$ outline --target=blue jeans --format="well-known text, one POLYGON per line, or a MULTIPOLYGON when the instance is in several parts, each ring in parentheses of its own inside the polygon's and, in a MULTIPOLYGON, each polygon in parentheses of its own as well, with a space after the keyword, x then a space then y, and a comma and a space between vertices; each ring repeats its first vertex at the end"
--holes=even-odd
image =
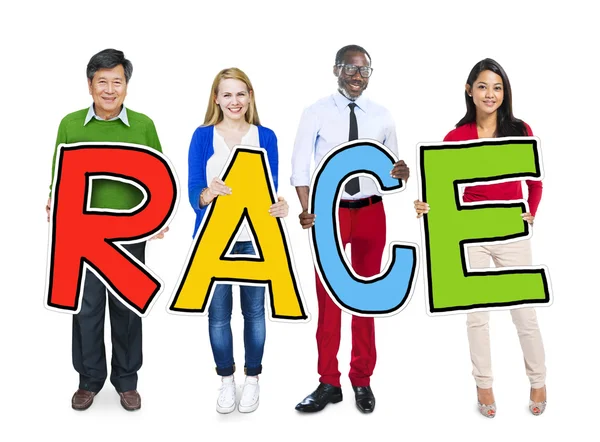
MULTIPOLYGON (((233 355, 233 340, 230 322, 232 311, 232 285, 217 284, 209 308, 209 336, 217 373, 222 376, 231 376, 235 371, 235 365, 233 355)), ((249 376, 256 376, 262 372, 262 362, 266 333, 264 305, 264 287, 248 286, 240 286, 240 292, 241 308, 244 320, 245 373, 249 376)), ((233 247, 232 254, 255 254, 251 241, 238 241, 233 247)))

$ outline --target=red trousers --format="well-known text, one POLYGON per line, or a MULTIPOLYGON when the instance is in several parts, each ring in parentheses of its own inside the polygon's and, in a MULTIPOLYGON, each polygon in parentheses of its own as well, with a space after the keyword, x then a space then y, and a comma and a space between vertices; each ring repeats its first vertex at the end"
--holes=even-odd
MULTIPOLYGON (((386 230, 385 213, 382 201, 368 206, 356 209, 339 208, 339 218, 341 238, 344 249, 349 242, 351 246, 351 264, 356 273, 362 276, 372 276, 380 272, 382 256, 386 241, 386 230)), ((340 374, 337 357, 340 343, 341 323, 341 309, 330 299, 317 274, 316 281, 316 289, 318 301, 319 316, 316 336, 318 349, 318 371, 320 375, 320 382, 340 387, 340 374)), ((352 347, 349 377, 353 386, 369 386, 376 361, 376 353, 374 319, 352 315, 352 347)))

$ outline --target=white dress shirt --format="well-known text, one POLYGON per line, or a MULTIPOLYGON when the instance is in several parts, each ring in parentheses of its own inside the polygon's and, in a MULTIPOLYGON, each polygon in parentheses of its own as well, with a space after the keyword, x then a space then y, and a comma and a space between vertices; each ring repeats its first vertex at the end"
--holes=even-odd
MULTIPOLYGON (((232 151, 226 143, 224 138, 220 135, 215 126, 213 129, 213 146, 214 152, 212 156, 208 159, 206 167, 206 173, 207 183, 210 184, 214 177, 220 177, 224 167, 232 151)), ((241 139, 240 145, 260 147, 258 128, 255 124, 251 126, 247 133, 241 139)), ((245 226, 241 230, 241 232, 236 241, 251 241, 251 237, 245 226)))
MULTIPOLYGON (((125 106, 123 105, 119 115, 110 119, 106 121, 111 121, 119 119, 126 125, 129 127, 130 125, 128 119, 127 112, 125 106)), ((94 118, 101 121, 105 121, 104 119, 101 118, 96 115, 93 103, 88 110, 88 112, 84 121, 84 126, 88 124, 91 119, 94 118)))
MULTIPOLYGON (((292 157, 292 176, 290 181, 293 186, 309 186, 311 181, 311 159, 315 159, 313 164, 318 165, 324 155, 337 146, 348 141, 349 133, 350 109, 347 105, 352 102, 345 97, 339 92, 324 98, 307 108, 302 115, 296 137, 292 157)), ((359 139, 370 139, 378 141, 390 149, 394 154, 398 155, 397 139, 393 120, 388 110, 361 95, 356 101, 355 113, 357 120, 359 139)), ((352 196, 343 191, 341 199, 360 199, 380 194, 374 181, 370 178, 360 177, 360 192, 352 196)))

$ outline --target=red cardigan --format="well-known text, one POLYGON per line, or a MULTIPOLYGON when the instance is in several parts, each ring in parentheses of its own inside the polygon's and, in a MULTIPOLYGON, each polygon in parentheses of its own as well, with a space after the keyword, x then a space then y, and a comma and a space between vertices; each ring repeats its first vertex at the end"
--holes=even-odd
MULTIPOLYGON (((498 200, 509 200, 522 199, 522 190, 521 181, 513 181, 502 183, 483 185, 469 186, 465 188, 463 199, 466 202, 498 200)), ((479 139, 478 135, 477 128, 475 123, 469 123, 458 127, 447 134, 443 141, 465 141, 479 139)), ((542 181, 525 180, 528 187, 528 202, 531 214, 535 216, 542 194, 542 181)), ((525 123, 526 128, 529 136, 533 135, 530 127, 525 123)))

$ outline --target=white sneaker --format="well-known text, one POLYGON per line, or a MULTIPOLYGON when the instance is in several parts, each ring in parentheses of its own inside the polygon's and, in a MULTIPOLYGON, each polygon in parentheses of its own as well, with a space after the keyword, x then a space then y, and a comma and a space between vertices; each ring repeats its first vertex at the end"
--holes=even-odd
POLYGON ((238 408, 239 412, 246 413, 252 412, 258 408, 259 402, 259 396, 260 388, 258 384, 258 377, 254 376, 247 376, 243 389, 242 396, 238 408))
POLYGON ((222 377, 222 383, 219 394, 217 402, 216 408, 218 412, 223 414, 230 413, 235 409, 236 403, 236 388, 233 375, 232 376, 222 377))

